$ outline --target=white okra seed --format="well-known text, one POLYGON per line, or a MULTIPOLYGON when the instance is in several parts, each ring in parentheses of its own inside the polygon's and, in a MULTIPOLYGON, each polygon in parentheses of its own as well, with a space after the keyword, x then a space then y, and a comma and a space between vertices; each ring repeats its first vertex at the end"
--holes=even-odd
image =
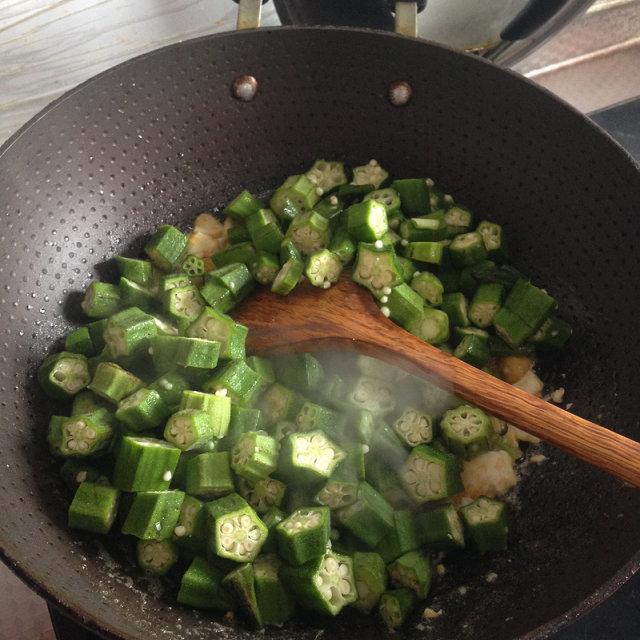
POLYGON ((381 303, 386 304, 388 301, 388 297, 387 295, 383 295, 380 299, 381 303))
POLYGON ((387 286, 385 286, 384 288, 383 286, 382 293, 385 295, 390 295, 392 291, 391 287, 387 286))
POLYGON ((419 271, 415 271, 413 275, 413 277, 416 277, 420 275, 420 272, 419 271))
POLYGON ((382 240, 376 240, 374 244, 375 248, 380 249, 384 248, 384 244, 382 240))
POLYGON ((174 530, 174 534, 178 537, 183 537, 186 535, 187 531, 185 526, 183 525, 177 525, 174 530))
POLYGON ((331 282, 327 280, 323 282, 323 288, 326 289, 330 288, 331 286, 331 282))
POLYGON ((335 206, 336 205, 338 204, 338 200, 337 196, 334 195, 330 197, 330 204, 335 206))
POLYGON ((380 309, 383 315, 388 318, 390 315, 390 309, 386 306, 382 306, 381 309, 380 309))
POLYGON ((323 195, 324 191, 321 187, 317 186, 315 190, 316 194, 320 196, 323 195))
POLYGON ((409 243, 407 239, 402 239, 400 243, 402 244, 400 245, 407 247, 409 243))
POLYGON ((215 391, 215 395, 219 397, 225 397, 228 395, 228 391, 226 388, 222 388, 215 391))
POLYGON ((163 479, 164 481, 169 482, 172 478, 172 472, 168 470, 163 474, 163 479))

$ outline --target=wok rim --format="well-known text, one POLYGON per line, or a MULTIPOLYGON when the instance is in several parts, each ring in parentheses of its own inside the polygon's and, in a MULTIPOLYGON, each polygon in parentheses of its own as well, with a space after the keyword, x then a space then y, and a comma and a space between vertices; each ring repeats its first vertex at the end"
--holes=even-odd
MULTIPOLYGON (((281 31, 294 32, 298 31, 362 33, 415 42, 429 47, 446 51, 450 54, 488 65, 544 94, 607 140, 621 155, 621 159, 631 164, 640 173, 640 165, 623 146, 601 127, 562 98, 511 69, 499 67, 487 59, 425 39, 415 38, 381 30, 340 26, 276 26, 210 34, 170 44, 128 59, 93 76, 65 92, 47 105, 24 124, 0 146, 0 159, 9 152, 13 145, 37 123, 77 93, 105 77, 148 58, 198 42, 223 39, 258 33, 273 34, 281 31)), ((103 620, 48 585, 37 576, 37 567, 28 567, 28 556, 14 557, 9 553, 4 542, 0 537, 0 558, 25 584, 46 601, 89 630, 109 640, 130 640, 133 636, 123 635, 107 620, 103 620)), ((588 596, 572 608, 513 640, 543 640, 573 623, 606 601, 640 570, 640 549, 605 582, 588 596)))

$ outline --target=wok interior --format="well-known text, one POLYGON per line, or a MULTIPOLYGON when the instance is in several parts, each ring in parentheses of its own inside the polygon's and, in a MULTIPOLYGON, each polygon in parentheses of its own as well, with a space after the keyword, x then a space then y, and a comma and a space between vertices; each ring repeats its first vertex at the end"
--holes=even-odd
MULTIPOLYGON (((53 341, 60 339, 77 318, 79 294, 93 274, 109 276, 108 258, 115 253, 139 253, 140 237, 163 222, 187 225, 197 213, 220 206, 244 187, 257 192, 276 186, 286 175, 302 171, 315 157, 341 158, 354 165, 375 157, 396 176, 429 176, 477 214, 504 223, 512 243, 513 263, 552 293, 576 330, 567 352, 545 364, 544 377, 552 387, 564 386, 576 412, 638 438, 636 393, 640 376, 635 296, 640 275, 637 214, 640 178, 626 155, 574 113, 540 91, 486 64, 421 42, 363 32, 290 29, 226 35, 189 42, 125 64, 66 97, 4 147, 0 162, 2 340, 0 458, 3 516, 0 520, 0 546, 19 568, 65 606, 116 636, 174 638, 251 636, 249 632, 225 629, 211 619, 172 604, 173 594, 148 595, 135 567, 88 536, 66 530, 66 498, 45 442, 48 414, 63 411, 41 396, 34 383, 33 370, 53 341), (258 98, 247 104, 233 100, 228 90, 233 77, 250 72, 259 82, 258 98), (401 78, 412 83, 414 100, 404 108, 393 108, 385 98, 388 83, 401 78)), ((500 639, 523 634, 569 610, 611 578, 636 553, 640 536, 640 493, 556 451, 543 466, 529 470, 514 503, 509 553, 483 558, 462 556, 447 560, 448 573, 435 592, 446 613, 429 631, 407 624, 400 637, 500 639), (499 574, 496 583, 487 586, 483 577, 489 570, 499 574), (455 590, 460 584, 469 588, 464 597, 455 590)), ((380 622, 350 613, 328 622, 305 614, 285 630, 268 629, 266 637, 316 638, 319 628, 335 639, 380 632, 380 622)))

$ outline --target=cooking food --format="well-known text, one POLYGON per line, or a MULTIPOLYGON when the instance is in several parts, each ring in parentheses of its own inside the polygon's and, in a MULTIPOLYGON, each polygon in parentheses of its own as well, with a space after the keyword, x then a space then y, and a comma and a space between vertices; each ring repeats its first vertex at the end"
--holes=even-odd
POLYGON ((428 601, 434 555, 459 550, 470 553, 495 553, 507 548, 508 508, 503 499, 519 481, 515 461, 522 458, 521 443, 537 440, 467 404, 432 384, 365 356, 298 354, 263 358, 245 353, 246 329, 227 314, 257 286, 268 285, 275 294, 288 295, 304 277, 319 289, 330 287, 348 266, 355 281, 370 290, 383 313, 418 337, 531 392, 541 394, 542 384, 532 369, 535 349, 560 349, 572 331, 556 314, 555 300, 506 263, 506 239, 501 226, 485 220, 475 224, 473 214, 425 178, 394 179, 375 160, 354 169, 350 183, 342 163, 317 160, 307 173, 290 177, 272 194, 268 206, 245 190, 225 208, 225 224, 203 213, 187 236, 174 226, 162 225, 144 246, 147 259, 117 257, 119 284, 94 282, 87 288, 81 308, 92 321, 67 335, 64 351, 48 357, 37 372, 41 386, 52 398, 71 401, 70 416, 52 415, 47 436, 52 453, 64 460, 61 473, 74 494, 69 507, 69 527, 101 534, 122 534, 136 541, 138 563, 144 572, 179 579, 178 603, 226 612, 238 609, 256 626, 284 623, 298 607, 336 616, 348 604, 366 613, 378 612, 390 630, 399 627, 417 603, 428 601))

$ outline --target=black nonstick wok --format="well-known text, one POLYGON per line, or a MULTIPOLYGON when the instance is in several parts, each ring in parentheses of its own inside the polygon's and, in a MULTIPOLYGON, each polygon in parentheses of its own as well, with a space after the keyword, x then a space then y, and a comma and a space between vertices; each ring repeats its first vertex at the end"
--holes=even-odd
MULTIPOLYGON (((301 172, 314 157, 341 158, 355 165, 374 157, 395 175, 429 176, 477 213, 505 224, 512 240, 514 263, 553 293, 576 330, 567 352, 541 364, 550 387, 564 386, 575 412, 639 438, 640 336, 636 301, 640 276, 640 174, 625 152, 582 115, 523 79, 474 57, 392 34, 340 28, 282 28, 222 34, 181 43, 132 60, 89 81, 57 100, 12 137, 0 150, 0 414, 0 554, 15 571, 44 596, 108 638, 251 638, 255 634, 175 605, 171 588, 160 594, 121 554, 119 542, 68 532, 65 521, 67 500, 45 440, 48 415, 62 410, 40 394, 32 373, 52 344, 77 322, 79 293, 95 275, 108 278, 114 253, 139 253, 143 236, 163 222, 187 226, 197 213, 223 205, 243 187, 259 193, 274 187, 287 175, 301 172), (242 74, 252 74, 259 88, 254 99, 245 103, 232 96, 231 83, 242 74), (388 102, 388 86, 405 80, 413 89, 411 102, 399 108, 388 102)), ((448 571, 433 593, 446 613, 431 626, 417 628, 418 616, 397 637, 490 640, 519 637, 543 638, 605 598, 637 570, 640 557, 640 492, 552 449, 545 464, 528 470, 511 509, 513 517, 509 553, 477 559, 463 556, 446 560, 448 571), (493 585, 485 582, 488 571, 498 574, 493 585)), ((336 640, 385 635, 379 622, 351 612, 329 621, 304 614, 284 629, 268 629, 263 637, 336 640)))

